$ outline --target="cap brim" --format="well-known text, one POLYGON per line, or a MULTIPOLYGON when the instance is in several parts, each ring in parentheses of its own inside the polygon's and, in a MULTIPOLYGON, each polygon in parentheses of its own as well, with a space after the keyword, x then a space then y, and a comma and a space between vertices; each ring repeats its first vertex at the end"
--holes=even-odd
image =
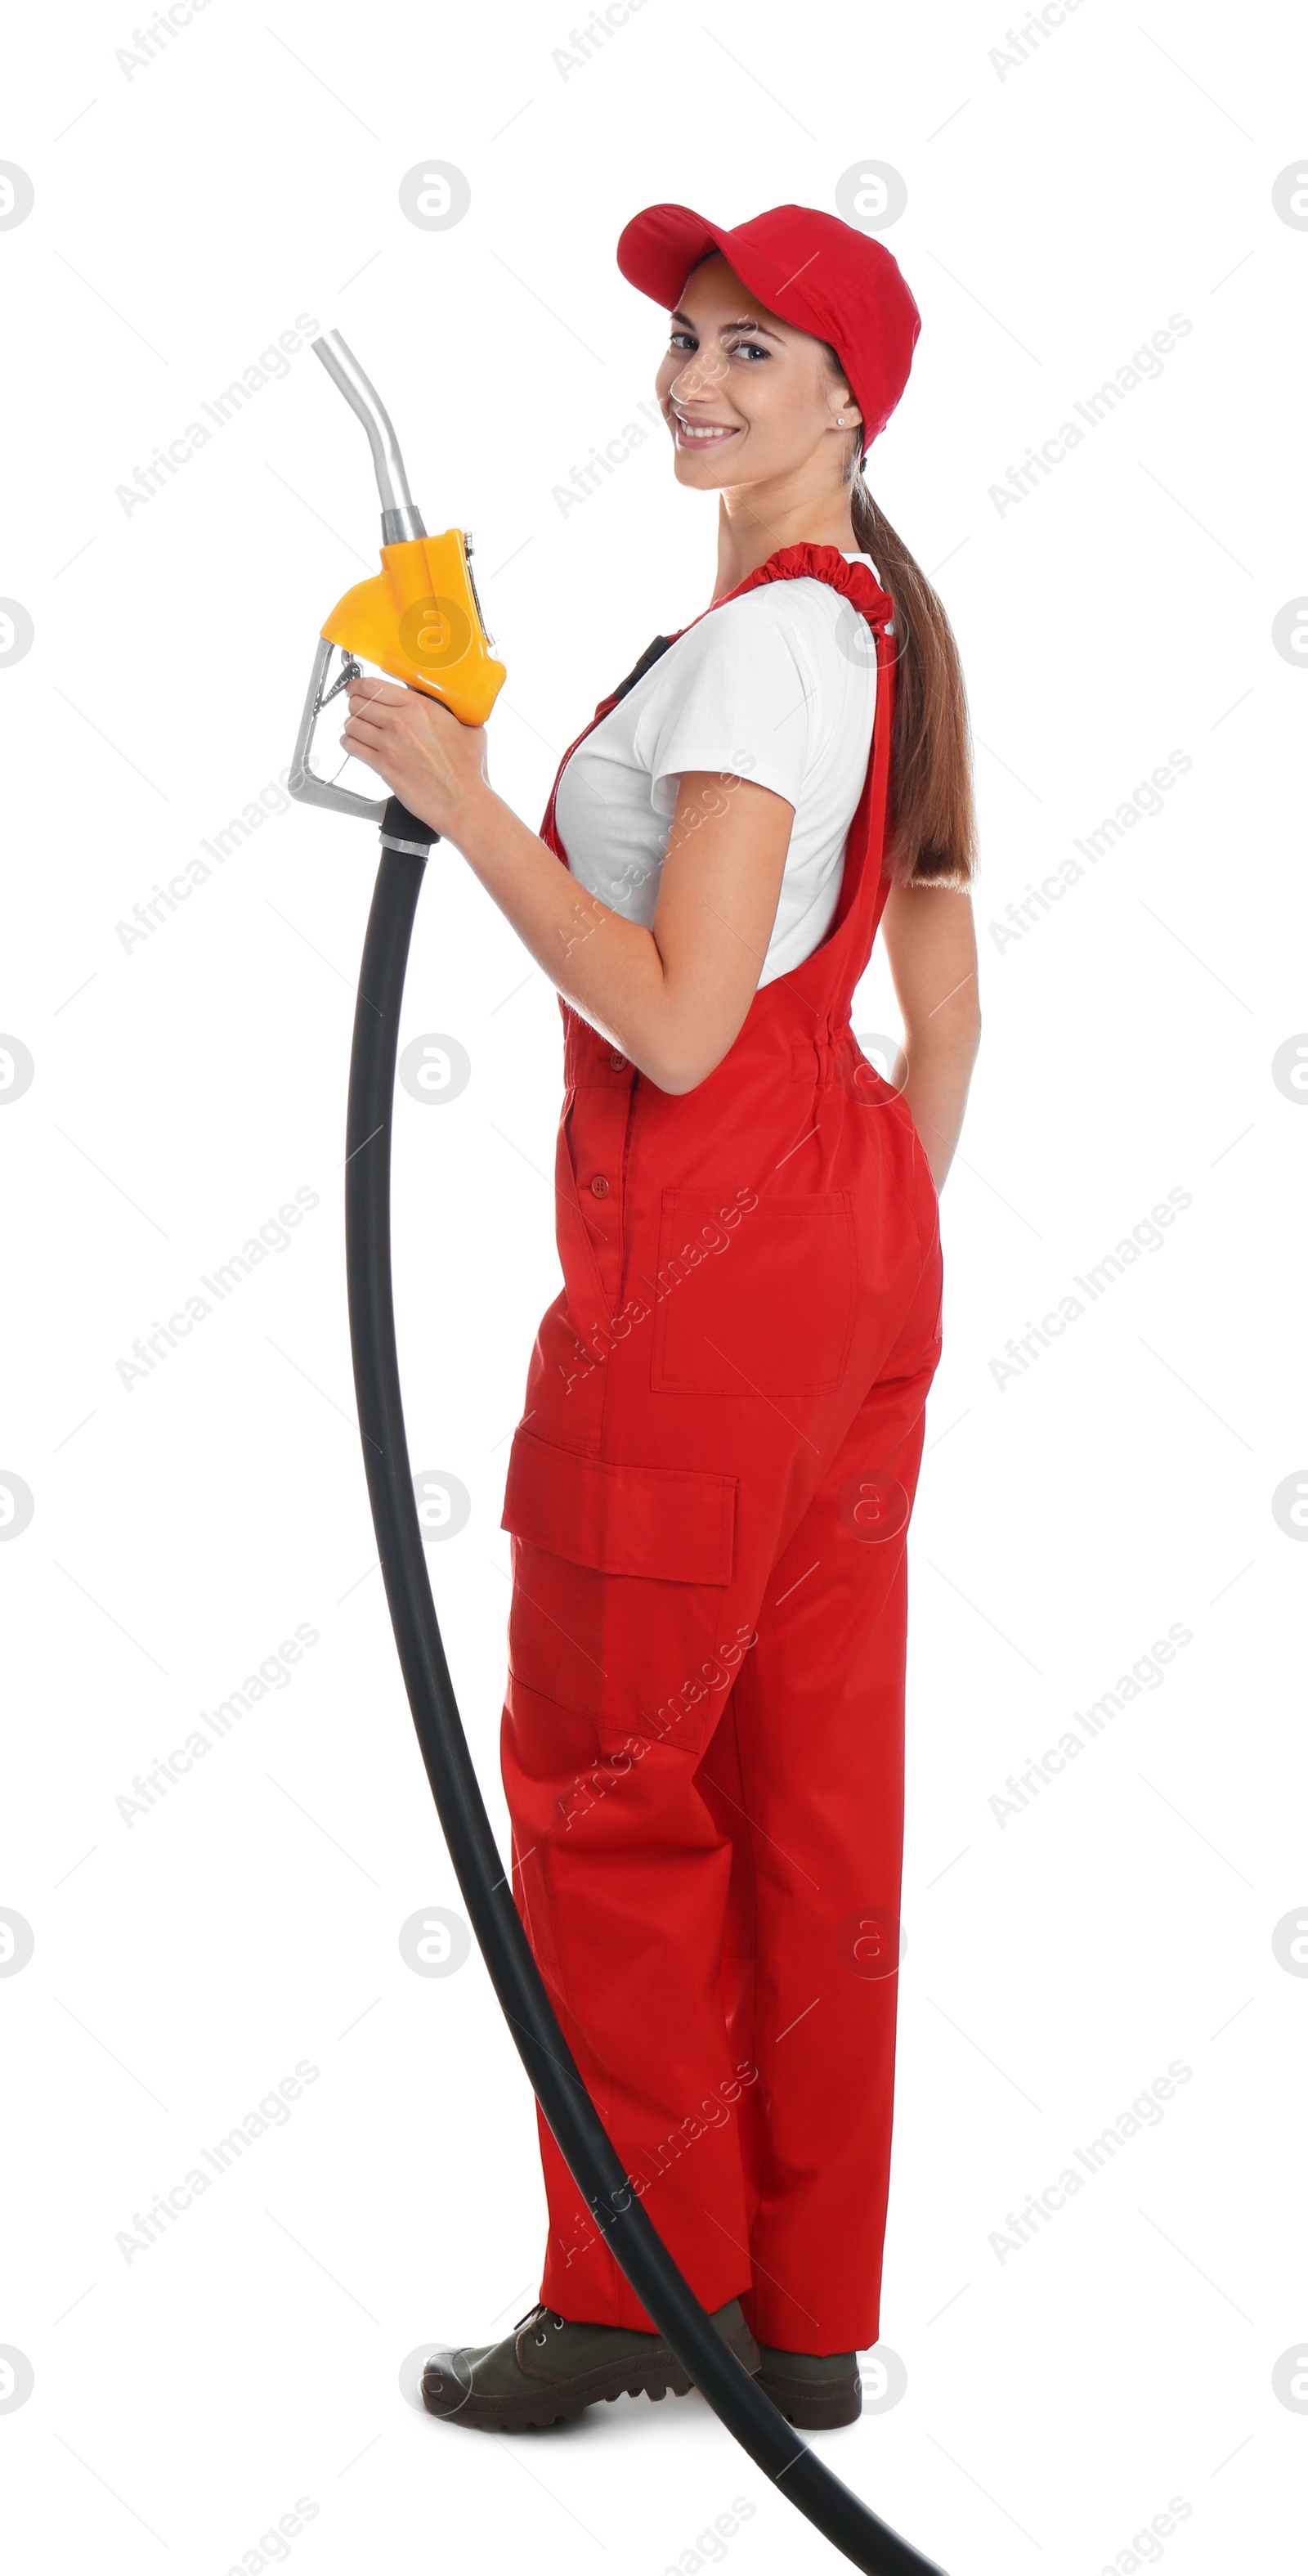
POLYGON ((668 311, 676 305, 691 269, 706 255, 718 250, 730 259, 730 228, 716 226, 690 209, 673 203, 647 207, 624 228, 616 248, 617 265, 628 281, 668 311))

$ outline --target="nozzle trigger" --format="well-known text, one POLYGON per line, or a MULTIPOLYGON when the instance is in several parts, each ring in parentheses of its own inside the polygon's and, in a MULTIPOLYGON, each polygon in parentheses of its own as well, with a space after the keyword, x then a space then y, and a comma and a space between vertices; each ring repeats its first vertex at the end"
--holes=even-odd
POLYGON ((361 666, 346 648, 342 648, 343 667, 333 686, 317 698, 315 708, 315 716, 343 689, 362 676, 361 666))

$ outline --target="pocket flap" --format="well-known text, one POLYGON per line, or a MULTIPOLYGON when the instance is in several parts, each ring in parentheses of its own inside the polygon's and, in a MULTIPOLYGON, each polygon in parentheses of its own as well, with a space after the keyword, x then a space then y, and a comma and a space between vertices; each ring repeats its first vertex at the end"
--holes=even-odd
POLYGON ((501 1527, 551 1553, 606 1573, 695 1584, 726 1584, 731 1580, 737 1479, 713 1474, 605 1461, 570 1452, 520 1427, 512 1444, 501 1527))

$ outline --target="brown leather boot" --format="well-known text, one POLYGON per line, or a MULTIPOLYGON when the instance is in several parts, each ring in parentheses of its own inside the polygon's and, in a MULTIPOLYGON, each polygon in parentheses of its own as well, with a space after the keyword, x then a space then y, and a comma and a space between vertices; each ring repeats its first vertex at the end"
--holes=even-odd
MULTIPOLYGON (((474 2427, 514 2431, 572 2421, 589 2405, 624 2393, 660 2399, 669 2391, 687 2394, 692 2380, 662 2337, 646 2332, 569 2320, 539 2304, 497 2345, 480 2348, 439 2348, 429 2356, 421 2376, 424 2408, 446 2421, 474 2427)), ((736 2298, 714 2314, 712 2322, 748 2371, 757 2372, 760 2352, 736 2298)))
POLYGON ((757 2374, 760 2386, 793 2425, 804 2430, 829 2429, 855 2422, 861 2413, 861 2383, 856 2352, 817 2356, 760 2346, 761 2366, 757 2374))

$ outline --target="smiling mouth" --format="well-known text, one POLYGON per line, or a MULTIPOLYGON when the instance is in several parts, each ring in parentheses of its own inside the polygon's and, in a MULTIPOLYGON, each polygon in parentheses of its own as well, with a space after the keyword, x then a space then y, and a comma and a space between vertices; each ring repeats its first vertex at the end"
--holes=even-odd
POLYGON ((729 439, 739 433, 735 427, 710 423, 698 424, 691 422, 674 410, 675 435, 677 447, 704 449, 729 439))

